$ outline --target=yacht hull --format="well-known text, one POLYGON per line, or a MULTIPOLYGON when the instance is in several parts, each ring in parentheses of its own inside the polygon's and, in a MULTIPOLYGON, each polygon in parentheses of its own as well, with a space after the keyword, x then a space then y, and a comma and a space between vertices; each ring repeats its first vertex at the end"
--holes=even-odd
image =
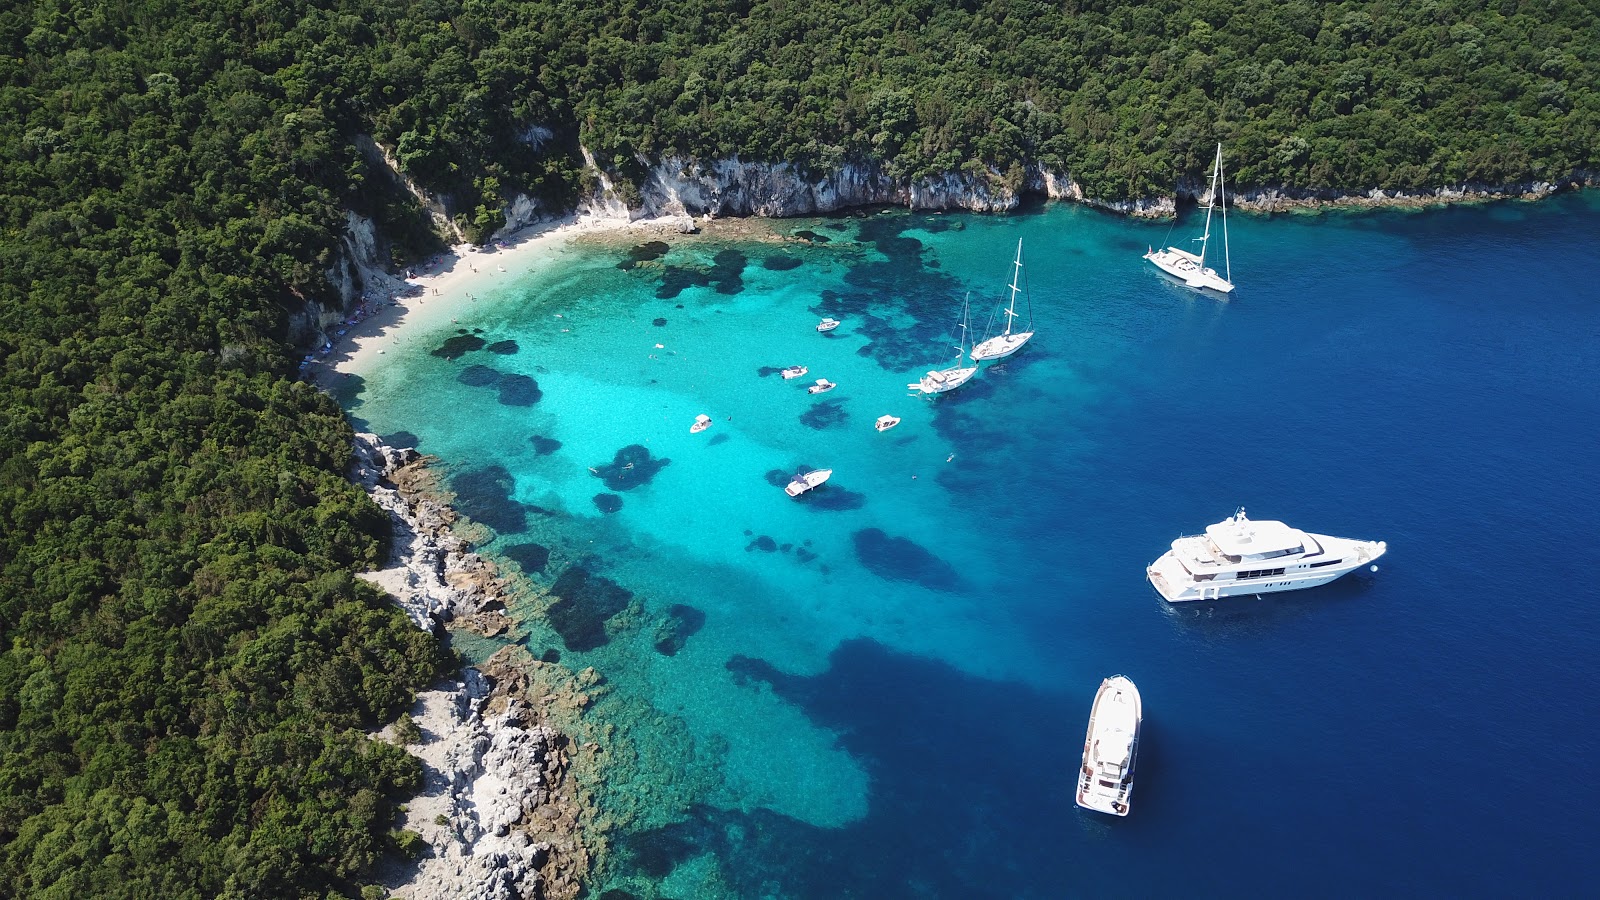
POLYGON ((977 366, 962 368, 955 368, 931 371, 918 382, 907 386, 926 394, 935 394, 944 393, 955 389, 966 383, 977 371, 977 366))
POLYGON ((1142 700, 1133 682, 1124 676, 1118 675, 1103 680, 1094 700, 1085 740, 1082 762, 1078 775, 1075 801, 1079 807, 1124 818, 1129 813, 1142 719, 1142 700))
POLYGON ((1162 251, 1151 251, 1144 257, 1165 274, 1182 282, 1188 287, 1213 291, 1225 294, 1233 292, 1234 286, 1212 269, 1201 265, 1199 257, 1180 248, 1170 247, 1162 251))
POLYGON ((1323 545, 1327 554, 1343 560, 1340 564, 1298 569, 1288 568, 1281 573, 1251 578, 1200 580, 1193 577, 1171 551, 1164 554, 1147 568, 1147 578, 1160 595, 1170 603, 1177 603, 1298 590, 1324 585, 1374 562, 1386 552, 1386 543, 1353 540, 1320 535, 1310 535, 1323 545))
POLYGON ((970 356, 973 361, 981 361, 1005 358, 1019 350, 1033 336, 1033 332, 1018 332, 991 338, 978 344, 971 352, 970 356))

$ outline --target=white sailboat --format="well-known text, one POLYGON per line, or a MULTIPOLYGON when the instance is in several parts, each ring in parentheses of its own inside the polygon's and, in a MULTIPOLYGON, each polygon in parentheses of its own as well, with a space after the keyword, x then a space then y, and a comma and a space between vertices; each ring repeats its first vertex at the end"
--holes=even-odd
POLYGON ((1005 311, 1006 321, 1004 331, 999 335, 987 338, 972 348, 971 358, 974 362, 1007 357, 1022 347, 1034 334, 1031 313, 1031 299, 1019 285, 1022 275, 1022 241, 1019 237, 1014 265, 1014 272, 1010 287, 1011 293, 1010 302, 1005 311), (1014 319, 1020 315, 1015 309, 1015 302, 1019 293, 1023 294, 1028 313, 1028 322, 1025 330, 1013 331, 1014 319))
POLYGON ((978 371, 975 363, 969 366, 963 366, 963 358, 967 352, 968 317, 970 298, 970 293, 963 305, 962 317, 959 324, 960 340, 953 365, 944 369, 930 371, 917 382, 908 384, 908 388, 920 391, 925 394, 935 394, 947 392, 956 388, 967 382, 978 371))
POLYGON ((1189 287, 1212 290, 1226 294, 1233 290, 1226 224, 1225 180, 1222 171, 1222 145, 1218 143, 1206 211, 1205 230, 1199 239, 1201 246, 1198 254, 1175 247, 1169 247, 1161 251, 1149 250, 1144 257, 1164 272, 1182 281, 1189 287), (1213 210, 1220 207, 1222 211, 1220 217, 1226 278, 1205 264, 1210 237, 1213 210))

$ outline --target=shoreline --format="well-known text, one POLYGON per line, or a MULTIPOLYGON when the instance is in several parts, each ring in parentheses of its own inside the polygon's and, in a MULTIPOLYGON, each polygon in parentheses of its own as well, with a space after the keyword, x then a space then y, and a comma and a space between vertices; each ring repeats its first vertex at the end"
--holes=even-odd
POLYGON ((487 245, 460 244, 431 259, 412 265, 403 278, 382 270, 362 270, 372 298, 348 312, 340 330, 329 338, 329 348, 308 353, 300 374, 322 390, 332 392, 341 378, 369 369, 390 347, 402 344, 407 333, 442 324, 467 303, 528 269, 538 257, 559 254, 571 241, 587 236, 636 232, 653 234, 693 232, 695 221, 686 215, 634 220, 622 217, 574 213, 565 217, 534 223, 487 245))
MULTIPOLYGON (((453 684, 418 694, 412 715, 426 739, 408 748, 426 763, 425 791, 409 802, 402 826, 422 834, 430 849, 421 861, 400 863, 384 880, 396 896, 424 900, 465 895, 480 886, 516 885, 518 895, 536 883, 556 889, 540 896, 568 896, 603 862, 604 840, 587 847, 580 823, 596 819, 579 787, 567 782, 558 795, 550 779, 567 774, 577 733, 558 730, 545 707, 554 699, 575 714, 588 702, 573 700, 599 676, 500 653, 492 661, 453 674, 453 684), (537 683, 545 694, 519 695, 517 685, 537 683), (528 773, 527 785, 516 788, 518 772, 528 773), (553 840, 550 826, 563 828, 553 840)), ((372 435, 358 435, 358 481, 390 516, 396 531, 395 557, 383 571, 363 575, 391 595, 419 627, 440 635, 446 623, 494 635, 515 625, 505 614, 506 581, 467 539, 449 531, 459 517, 416 452, 388 448, 372 435), (441 585, 449 597, 474 596, 470 602, 444 602, 430 584, 441 585), (413 544, 408 564, 396 568, 402 543, 413 544), (414 545, 417 535, 430 536, 420 554, 414 545), (413 474, 394 478, 404 468, 413 474)), ((707 237, 735 234, 773 216, 630 219, 575 215, 523 228, 489 249, 460 245, 408 278, 380 308, 350 324, 328 355, 318 356, 309 378, 320 388, 331 393, 342 376, 368 372, 391 342, 442 325, 471 298, 539 265, 539 254, 556 254, 577 239, 599 236, 690 234, 681 225, 704 221, 707 237)), ((1303 201, 1279 208, 1240 208, 1252 214, 1306 213, 1386 207, 1428 208, 1511 199, 1537 200, 1565 192, 1543 194, 1303 201)), ((392 724, 379 733, 392 741, 396 730, 392 724)))
MULTIPOLYGON (((729 227, 748 220, 806 217, 768 215, 728 216, 666 212, 651 218, 630 218, 629 214, 603 214, 583 210, 525 225, 485 246, 460 244, 429 260, 414 264, 403 279, 381 269, 365 268, 360 273, 367 283, 366 299, 349 311, 327 347, 309 351, 300 367, 300 375, 330 394, 344 377, 366 371, 392 346, 403 345, 406 334, 442 323, 450 314, 507 279, 530 269, 529 258, 561 253, 569 243, 585 237, 637 233, 660 236, 687 235, 729 227)), ((1256 187, 1230 195, 1232 209, 1248 215, 1319 214, 1325 212, 1360 212, 1385 209, 1418 210, 1511 201, 1535 202, 1596 186, 1597 178, 1583 174, 1555 182, 1496 186, 1464 185, 1418 193, 1390 192, 1376 189, 1358 193, 1256 187)), ((1185 198, 1195 203, 1205 192, 1180 185, 1171 195, 1131 201, 1105 201, 1088 197, 1054 196, 1047 190, 1026 190, 1016 196, 1075 204, 1134 219, 1174 219, 1185 198)), ((825 217, 878 208, 908 208, 897 204, 866 204, 813 215, 825 217)))
MULTIPOLYGON (((590 670, 579 674, 507 646, 483 665, 469 665, 429 690, 419 691, 407 717, 381 728, 372 738, 402 745, 423 763, 424 789, 405 803, 398 826, 421 835, 425 849, 415 860, 390 860, 379 874, 391 895, 408 900, 449 900, 464 896, 536 896, 557 900, 577 898, 596 860, 583 826, 596 820, 577 770, 596 767, 594 753, 582 754, 571 737, 600 677, 590 670)), ((395 534, 386 567, 359 575, 382 590, 423 630, 438 635, 450 623, 491 637, 515 627, 505 608, 516 586, 452 529, 459 518, 440 493, 428 458, 413 450, 389 447, 373 434, 356 434, 351 476, 389 516, 395 534)))

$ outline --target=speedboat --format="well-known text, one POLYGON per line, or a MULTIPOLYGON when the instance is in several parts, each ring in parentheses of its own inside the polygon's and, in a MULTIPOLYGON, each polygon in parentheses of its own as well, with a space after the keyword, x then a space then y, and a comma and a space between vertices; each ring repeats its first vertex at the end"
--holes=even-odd
POLYGON ((876 430, 880 432, 886 431, 896 426, 901 422, 900 418, 890 415, 883 415, 878 418, 875 423, 876 430))
POLYGON ((1386 542, 1349 539, 1305 532, 1274 520, 1251 521, 1241 506, 1232 517, 1207 527, 1204 535, 1184 536, 1172 542, 1171 549, 1147 568, 1147 578, 1165 600, 1171 603, 1302 589, 1323 585, 1376 560, 1386 552, 1386 542))
POLYGON ((815 326, 817 331, 825 333, 836 329, 842 322, 831 317, 825 317, 815 326))
POLYGON ((1118 675, 1102 680, 1092 706, 1078 779, 1076 804, 1086 809, 1118 816, 1127 816, 1129 809, 1142 715, 1141 698, 1133 682, 1124 676, 1118 675))
POLYGON ((690 433, 693 434, 699 433, 709 428, 712 424, 712 419, 708 416, 704 414, 700 414, 696 418, 690 428, 690 433))
POLYGON ((788 380, 803 376, 808 373, 808 367, 801 365, 796 365, 782 369, 780 373, 783 379, 788 380))
POLYGON ((785 493, 791 497, 796 497, 826 482, 831 476, 833 469, 820 469, 797 474, 785 487, 785 493))
POLYGON ((824 378, 818 380, 812 385, 807 388, 809 394, 814 394, 824 393, 833 390, 837 385, 824 378))

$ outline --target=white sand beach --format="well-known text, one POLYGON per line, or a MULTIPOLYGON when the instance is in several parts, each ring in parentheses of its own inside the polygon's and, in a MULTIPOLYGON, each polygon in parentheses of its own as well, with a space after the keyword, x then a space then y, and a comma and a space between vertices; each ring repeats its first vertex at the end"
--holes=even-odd
POLYGON ((681 231, 687 217, 632 221, 623 218, 584 215, 531 225, 492 246, 459 245, 441 255, 412 267, 404 279, 380 272, 365 271, 368 298, 351 311, 336 335, 330 334, 332 349, 312 353, 306 375, 324 389, 331 388, 340 377, 368 372, 379 355, 404 344, 410 334, 429 332, 458 314, 463 305, 533 266, 539 259, 552 256, 577 237, 601 233, 636 231, 656 233, 681 231))

